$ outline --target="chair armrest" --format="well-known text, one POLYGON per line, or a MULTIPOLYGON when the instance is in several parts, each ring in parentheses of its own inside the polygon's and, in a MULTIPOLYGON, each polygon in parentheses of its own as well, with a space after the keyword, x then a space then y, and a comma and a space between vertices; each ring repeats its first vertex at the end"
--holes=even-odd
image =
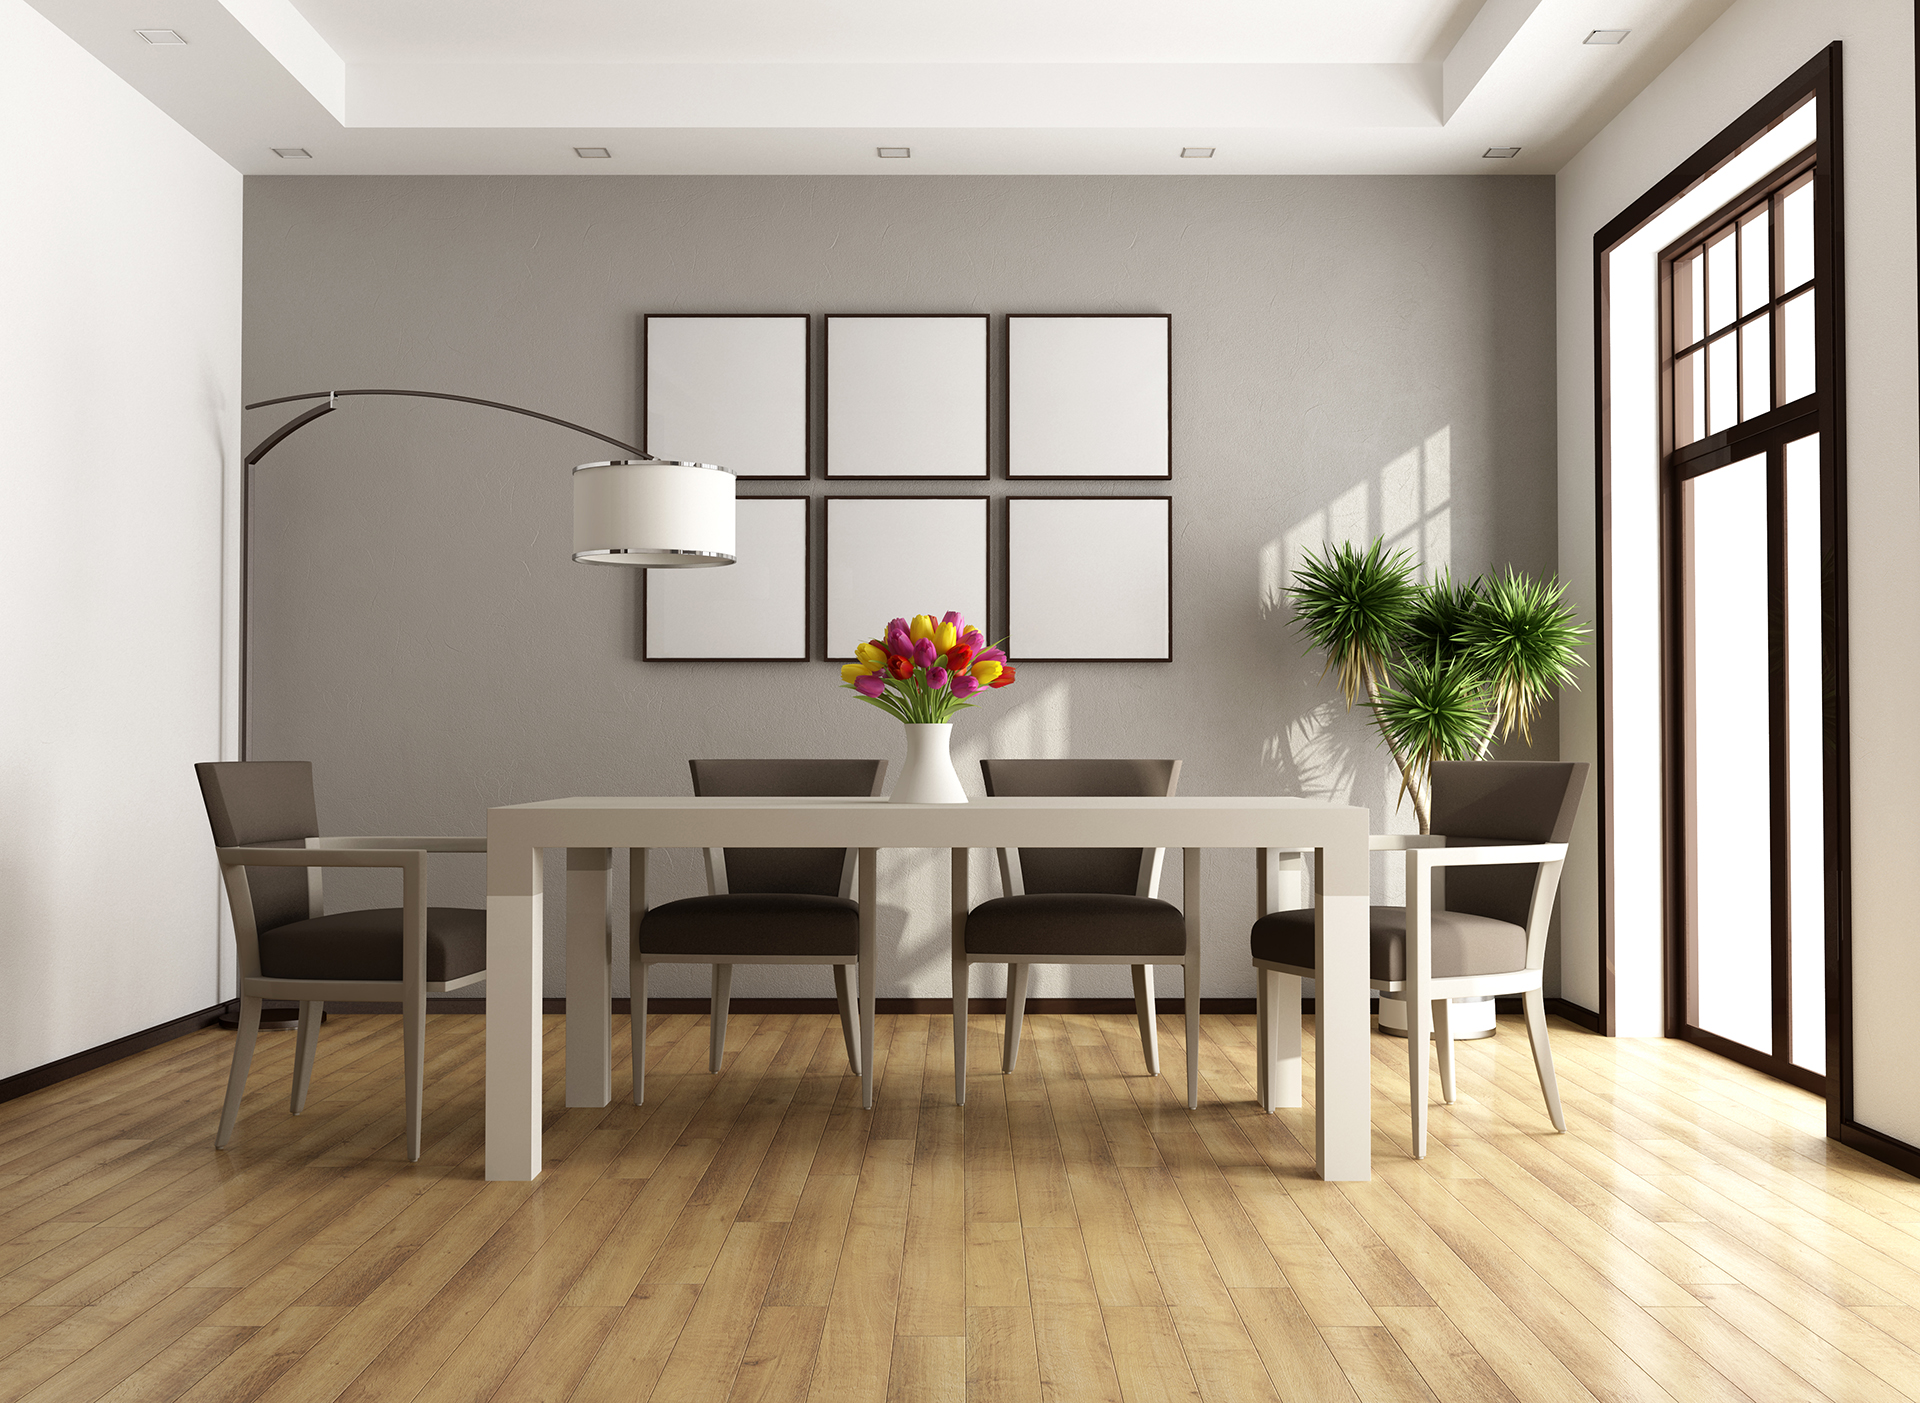
POLYGON ((1424 868, 1495 865, 1512 865, 1563 861, 1567 855, 1569 845, 1564 843, 1505 843, 1489 842, 1478 846, 1417 851, 1412 857, 1424 868))
POLYGON ((1377 834, 1369 836, 1369 851, 1395 851, 1437 848, 1445 848, 1449 840, 1443 835, 1417 834, 1377 834))
POLYGON ((419 874, 424 874, 425 851, 418 849, 332 849, 237 846, 216 849, 216 855, 224 866, 270 867, 279 866, 307 868, 330 867, 396 868, 419 874))
POLYGON ((487 853, 487 841, 485 837, 382 836, 345 836, 341 837, 317 837, 309 840, 310 850, 418 850, 433 853, 487 853))

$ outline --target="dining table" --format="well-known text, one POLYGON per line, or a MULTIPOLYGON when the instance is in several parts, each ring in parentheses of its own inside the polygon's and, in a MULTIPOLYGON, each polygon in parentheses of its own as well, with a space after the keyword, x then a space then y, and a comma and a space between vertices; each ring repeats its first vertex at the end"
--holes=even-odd
MULTIPOLYGON (((610 903, 614 851, 630 852, 630 911, 645 910, 645 853, 654 848, 837 847, 859 850, 864 1107, 872 1105, 872 1017, 887 954, 877 948, 874 920, 878 850, 1077 847, 1250 850, 1259 910, 1306 899, 1283 891, 1303 870, 1296 854, 1311 853, 1317 975, 1314 1012, 1315 1162, 1324 1180, 1364 1180, 1370 1177, 1368 810, 1289 796, 988 798, 950 804, 897 803, 883 798, 776 798, 619 796, 562 798, 491 808, 487 820, 487 965, 485 1055, 485 1173, 487 1180, 533 1180, 542 1169, 543 1068, 544 854, 565 849, 566 1105, 603 1107, 612 1101, 612 930, 610 903)), ((1301 1096, 1299 1022, 1280 1019, 1279 1038, 1279 1084, 1261 1087, 1262 1104, 1299 1106, 1301 1096)), ((1207 929, 1199 862, 1188 862, 1182 898, 1192 932, 1207 929)))

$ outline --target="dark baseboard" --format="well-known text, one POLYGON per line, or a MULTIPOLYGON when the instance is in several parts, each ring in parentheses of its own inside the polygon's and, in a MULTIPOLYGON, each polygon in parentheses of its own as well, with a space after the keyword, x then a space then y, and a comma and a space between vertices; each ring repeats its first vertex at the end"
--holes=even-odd
MULTIPOLYGON (((1560 1017, 1593 1033, 1604 1034, 1603 1018, 1599 1013, 1557 997, 1548 997, 1545 1002, 1547 1013, 1560 1017)), ((1514 1006, 1511 1010, 1501 1006, 1500 1011, 1522 1012, 1519 999, 1499 1001, 1501 1005, 1511 1002, 1514 1006)))
POLYGON ((222 1003, 0 1080, 0 1102, 15 1099, 215 1024, 228 1011, 229 1005, 222 1003))
POLYGON ((1910 1176, 1920 1178, 1920 1148, 1890 1136, 1856 1124, 1845 1122, 1840 1125, 1839 1141, 1850 1147, 1910 1176))

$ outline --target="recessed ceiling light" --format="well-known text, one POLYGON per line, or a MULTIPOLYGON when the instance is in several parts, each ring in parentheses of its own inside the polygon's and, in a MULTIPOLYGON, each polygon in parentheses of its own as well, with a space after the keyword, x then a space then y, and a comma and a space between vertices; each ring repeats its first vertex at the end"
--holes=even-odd
POLYGON ((304 148, 273 148, 274 154, 283 159, 311 159, 311 152, 304 148))
POLYGON ((604 147, 575 147, 574 150, 577 157, 583 159, 611 159, 611 153, 609 149, 604 147))
POLYGON ((1180 154, 1182 158, 1212 158, 1215 153, 1215 147, 1205 147, 1193 146, 1182 148, 1180 154))
POLYGON ((877 147, 876 151, 878 157, 888 159, 911 159, 911 147, 877 147))
POLYGON ((1522 148, 1516 147, 1508 147, 1506 148, 1489 148, 1483 154, 1483 159, 1510 159, 1516 157, 1522 148))
POLYGON ((1593 30, 1582 42, 1587 45, 1619 45, 1632 31, 1624 29, 1615 30, 1593 30))
POLYGON ((185 45, 188 41, 175 31, 168 29, 137 29, 133 31, 151 45, 185 45))

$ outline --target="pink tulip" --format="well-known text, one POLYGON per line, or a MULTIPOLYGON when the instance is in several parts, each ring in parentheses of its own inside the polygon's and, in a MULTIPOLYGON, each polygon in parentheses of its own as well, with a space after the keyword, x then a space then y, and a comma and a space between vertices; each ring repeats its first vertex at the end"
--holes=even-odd
POLYGON ((986 646, 986 640, 978 629, 969 627, 962 632, 960 637, 959 642, 971 648, 976 654, 986 646))
POLYGON ((957 611, 948 611, 943 615, 942 622, 954 625, 957 633, 966 630, 966 624, 961 614, 957 611))
POLYGON ((983 648, 975 655, 975 661, 993 661, 1003 663, 1007 662, 1007 655, 1003 650, 996 648, 983 648))
POLYGON ((957 698, 964 698, 979 690, 982 684, 969 675, 955 675, 951 681, 952 694, 957 698))
POLYGON ((883 694, 885 690, 885 680, 881 675, 871 674, 857 679, 852 683, 854 690, 864 696, 877 697, 883 694))
POLYGON ((888 626, 884 639, 884 645, 888 653, 898 656, 911 656, 913 642, 906 627, 898 619, 888 626))
POLYGON ((929 687, 936 691, 944 689, 947 685, 949 680, 949 672, 945 667, 935 666, 927 671, 926 680, 929 687))
POLYGON ((932 668, 939 655, 931 638, 923 638, 912 645, 912 658, 916 665, 922 668, 932 668))

